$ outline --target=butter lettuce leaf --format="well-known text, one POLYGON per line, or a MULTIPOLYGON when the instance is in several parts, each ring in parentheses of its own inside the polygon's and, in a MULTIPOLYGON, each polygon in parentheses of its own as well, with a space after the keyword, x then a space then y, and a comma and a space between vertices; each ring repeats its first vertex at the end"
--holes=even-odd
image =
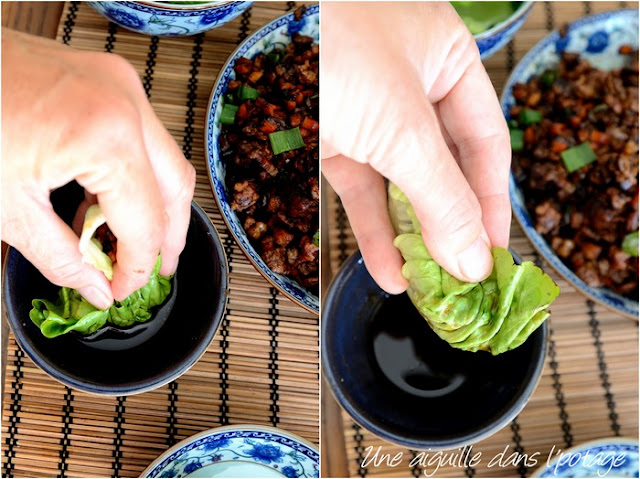
POLYGON ((159 255, 147 284, 120 302, 116 301, 108 310, 97 309, 82 297, 78 291, 65 287, 61 288, 58 295, 58 299, 54 302, 43 299, 36 299, 32 301, 32 308, 30 312, 30 319, 38 326, 45 337, 52 338, 74 331, 87 335, 91 334, 108 324, 123 328, 150 320, 152 316, 152 308, 161 305, 171 292, 171 276, 160 275, 161 259, 159 255))
POLYGON ((559 294, 559 288, 548 275, 530 261, 515 265, 510 251, 499 247, 492 248, 494 266, 489 278, 477 283, 465 283, 452 276, 438 265, 426 249, 420 231, 420 225, 408 199, 395 185, 389 184, 389 211, 397 236, 394 241, 405 261, 402 271, 403 276, 409 281, 408 294, 413 304, 438 336, 453 347, 469 351, 486 350, 496 355, 518 347, 539 327, 550 314, 547 308, 559 294))

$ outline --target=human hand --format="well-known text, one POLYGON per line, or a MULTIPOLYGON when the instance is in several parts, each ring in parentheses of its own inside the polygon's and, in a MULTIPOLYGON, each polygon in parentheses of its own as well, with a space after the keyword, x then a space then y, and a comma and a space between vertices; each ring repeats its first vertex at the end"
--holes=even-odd
POLYGON ((163 262, 161 274, 172 274, 177 267, 178 257, 184 247, 195 183, 195 171, 155 114, 145 95, 138 74, 130 64, 117 55, 77 51, 51 41, 3 29, 2 42, 2 238, 16 248, 53 283, 77 289, 91 304, 104 309, 146 284, 160 251, 163 262), (117 259, 111 284, 98 270, 81 261, 77 236, 54 212, 49 197, 51 191, 75 180, 85 189, 87 199, 81 210, 97 200, 106 216, 110 229, 118 239, 117 259))
POLYGON ((323 5, 321 107, 322 171, 341 198, 368 269, 379 285, 390 293, 400 293, 408 286, 401 274, 402 258, 392 244, 395 235, 388 217, 383 176, 394 182, 411 201, 422 226, 422 235, 429 251, 440 265, 457 278, 467 281, 477 281, 487 277, 493 267, 489 245, 507 247, 510 219, 508 176, 511 153, 507 126, 491 83, 483 67, 473 38, 448 2, 363 4, 329 3, 323 5))

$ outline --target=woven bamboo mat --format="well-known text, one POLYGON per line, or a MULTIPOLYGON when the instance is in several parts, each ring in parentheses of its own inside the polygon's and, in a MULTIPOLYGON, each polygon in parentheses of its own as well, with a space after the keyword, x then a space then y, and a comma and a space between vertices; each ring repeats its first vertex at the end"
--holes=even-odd
MULTIPOLYGON (((538 465, 543 465, 552 447, 564 449, 594 439, 617 435, 638 438, 638 323, 625 318, 587 300, 546 266, 546 270, 561 287, 562 294, 553 306, 549 352, 543 376, 534 396, 523 411, 510 425, 491 437, 473 446, 473 453, 482 452, 482 461, 474 468, 445 466, 439 469, 435 477, 527 477, 536 467, 515 466, 487 468, 489 461, 508 446, 507 456, 516 451, 530 455, 539 451, 538 465)), ((553 29, 585 14, 624 7, 623 3, 591 2, 541 2, 535 6, 527 22, 507 47, 485 62, 496 89, 500 93, 510 71, 531 46, 553 29)), ((323 431, 323 434, 344 434, 350 476, 393 477, 424 477, 424 473, 433 474, 433 468, 409 467, 415 452, 385 442, 358 425, 343 411, 343 431, 323 431), (382 447, 381 453, 403 453, 403 462, 394 468, 386 465, 361 467, 369 446, 382 447)), ((323 244, 323 252, 329 250, 331 269, 334 274, 341 264, 357 247, 343 209, 334 192, 328 191, 329 246, 323 244)), ((527 260, 540 260, 514 219, 511 234, 511 246, 527 260)), ((637 8, 637 3, 628 2, 625 6, 637 8)))
POLYGON ((156 111, 197 169, 196 200, 210 216, 223 240, 230 268, 230 293, 228 307, 219 331, 206 354, 189 372, 167 386, 136 396, 110 398, 93 396, 67 388, 47 376, 31 362, 17 346, 13 337, 9 338, 2 430, 3 477, 39 477, 138 476, 157 456, 174 443, 203 430, 221 425, 249 423, 277 426, 317 443, 319 438, 319 342, 317 317, 303 310, 275 290, 246 259, 228 232, 215 204, 206 174, 203 132, 208 98, 218 71, 239 42, 254 30, 295 7, 295 2, 258 4, 234 21, 203 35, 184 38, 154 38, 133 33, 109 23, 83 2, 66 3, 58 31, 58 40, 78 49, 113 52, 122 55, 135 65, 156 111))

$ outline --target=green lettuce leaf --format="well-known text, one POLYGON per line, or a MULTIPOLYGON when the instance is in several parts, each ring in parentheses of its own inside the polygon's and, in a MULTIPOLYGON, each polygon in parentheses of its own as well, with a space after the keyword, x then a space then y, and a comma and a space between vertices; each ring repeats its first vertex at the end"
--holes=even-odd
POLYGON ((147 284, 120 302, 116 301, 108 310, 97 309, 82 297, 78 291, 65 287, 61 288, 56 302, 52 302, 42 299, 36 299, 31 302, 33 307, 30 313, 30 318, 40 329, 43 335, 48 338, 53 338, 72 331, 76 331, 84 335, 92 334, 107 324, 111 324, 118 327, 128 327, 134 324, 148 321, 152 316, 152 308, 163 303, 171 291, 171 276, 160 275, 161 259, 159 255, 147 284))
POLYGON ((79 242, 79 248, 84 262, 89 264, 103 273, 110 282, 113 277, 113 273, 112 262, 108 255, 103 252, 103 248, 99 241, 93 236, 101 225, 106 223, 106 218, 98 204, 89 207, 86 212, 81 235, 79 242))
POLYGON ((477 283, 465 283, 452 276, 439 266, 426 249, 420 233, 420 226, 409 200, 395 185, 389 184, 389 208, 391 219, 397 234, 394 244, 400 251, 405 261, 402 271, 403 276, 409 281, 408 294, 412 302, 438 336, 456 348, 471 351, 486 350, 496 355, 518 347, 540 326, 549 315, 548 307, 559 294, 559 288, 549 276, 531 262, 526 261, 519 265, 514 264, 511 253, 504 248, 494 247, 492 251, 494 266, 489 278, 477 283))

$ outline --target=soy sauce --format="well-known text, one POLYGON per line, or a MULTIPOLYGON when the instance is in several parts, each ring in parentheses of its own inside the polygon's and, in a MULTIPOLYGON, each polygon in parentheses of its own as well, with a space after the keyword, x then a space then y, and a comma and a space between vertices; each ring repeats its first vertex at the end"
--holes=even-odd
POLYGON ((175 276, 171 279, 171 290, 169 294, 162 304, 152 308, 152 318, 143 323, 137 323, 127 328, 122 328, 109 324, 105 325, 97 331, 89 335, 85 335, 75 332, 75 338, 91 348, 112 351, 120 351, 137 347, 152 338, 160 329, 169 317, 175 303, 177 296, 177 280, 175 276))
POLYGON ((424 318, 420 315, 407 296, 408 295, 389 296, 382 300, 370 325, 370 338, 368 342, 371 348, 372 361, 377 367, 378 373, 393 386, 412 396, 427 398, 439 398, 457 393, 467 384, 469 375, 474 369, 472 362, 475 355, 484 353, 471 353, 453 348, 433 332, 424 318), (463 362, 466 367, 460 367, 463 362))

